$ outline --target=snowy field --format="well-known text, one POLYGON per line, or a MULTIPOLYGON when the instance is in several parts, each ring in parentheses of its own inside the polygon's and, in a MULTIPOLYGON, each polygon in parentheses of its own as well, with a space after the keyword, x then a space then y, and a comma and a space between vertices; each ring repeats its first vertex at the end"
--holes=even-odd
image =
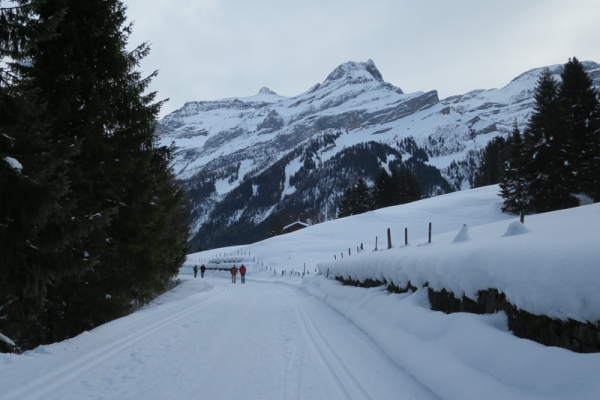
POLYGON ((525 227, 515 224, 516 218, 501 213, 497 185, 443 196, 324 223, 247 246, 219 249, 190 255, 180 274, 182 284, 140 311, 63 342, 41 347, 20 355, 0 354, 0 399, 458 399, 599 399, 600 354, 579 354, 514 337, 508 330, 505 313, 484 316, 459 313, 449 315, 429 310, 427 291, 393 295, 379 288, 367 289, 342 286, 324 271, 361 278, 382 278, 398 284, 430 282, 430 286, 473 297, 478 289, 497 288, 521 308, 559 318, 595 321, 600 319, 600 252, 599 247, 600 205, 589 205, 570 210, 527 217, 525 227), (248 268, 247 285, 231 284, 228 272, 208 271, 204 279, 193 277, 191 266, 204 262, 209 267, 245 264, 248 268), (386 228, 391 228, 393 249, 387 249, 386 228), (428 222, 433 226, 432 244, 427 244, 428 222), (404 227, 409 232, 409 245, 404 247, 404 227), (362 242, 364 250, 357 254, 356 249, 362 242), (373 251, 378 236, 378 251, 373 251), (308 271, 303 278, 296 273, 308 271))

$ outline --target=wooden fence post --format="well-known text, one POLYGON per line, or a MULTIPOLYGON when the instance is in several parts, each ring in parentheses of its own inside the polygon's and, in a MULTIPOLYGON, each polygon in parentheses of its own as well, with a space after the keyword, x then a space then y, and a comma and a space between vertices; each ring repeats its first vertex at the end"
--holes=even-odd
POLYGON ((520 221, 523 225, 524 224, 525 214, 523 211, 521 211, 520 216, 520 221))
POLYGON ((378 237, 376 236, 375 251, 377 251, 377 247, 378 237))
POLYGON ((343 252, 341 252, 341 258, 343 258, 343 252))
POLYGON ((431 238, 432 228, 432 224, 430 221, 429 226, 428 241, 428 243, 431 243, 431 238))
POLYGON ((360 244, 360 249, 363 250, 363 243, 360 244))
POLYGON ((335 253, 334 255, 334 260, 337 260, 335 253))
POLYGON ((349 249, 348 253, 349 251, 349 256, 351 256, 351 250, 349 247, 348 251, 349 249))
POLYGON ((329 272, 329 268, 327 269, 326 278, 328 278, 329 272))
POLYGON ((405 227, 405 245, 409 244, 408 243, 408 229, 409 228, 405 227))
POLYGON ((391 231, 389 227, 387 230, 388 245, 388 249, 392 248, 391 235, 391 231))

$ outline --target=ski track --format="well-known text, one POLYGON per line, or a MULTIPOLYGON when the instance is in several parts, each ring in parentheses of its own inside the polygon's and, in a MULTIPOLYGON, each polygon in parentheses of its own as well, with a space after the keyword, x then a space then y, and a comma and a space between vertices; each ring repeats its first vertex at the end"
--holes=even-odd
POLYGON ((352 399, 358 397, 353 397, 350 393, 357 395, 360 394, 360 398, 371 399, 368 395, 350 372, 339 359, 331 347, 323 337, 304 308, 288 291, 278 286, 279 290, 286 295, 288 301, 292 303, 296 315, 300 322, 300 326, 304 338, 308 340, 308 348, 311 357, 322 374, 328 377, 328 381, 333 384, 333 392, 334 398, 341 399, 352 399))
MULTIPOLYGON (((299 298, 298 294, 303 292, 294 293, 297 289, 280 284, 275 284, 276 289, 281 292, 292 305, 296 314, 311 357, 325 380, 330 384, 327 389, 331 391, 328 398, 345 399, 438 399, 436 395, 425 388, 406 372, 401 370, 382 352, 370 338, 363 338, 346 335, 347 331, 331 333, 322 323, 324 318, 331 318, 323 313, 314 313, 322 320, 317 322, 311 315, 315 308, 307 309, 306 302, 299 298), (395 385, 388 384, 395 381, 395 385)), ((332 313, 342 319, 347 319, 323 303, 323 309, 332 313)), ((350 331, 361 330, 350 322, 346 321, 350 331)), ((321 301, 306 294, 306 299, 320 303, 321 301)))
POLYGON ((0 398, 4 400, 18 399, 31 400, 48 397, 53 391, 60 388, 89 370, 99 365, 133 344, 140 342, 172 324, 185 319, 192 314, 224 297, 231 291, 230 287, 225 286, 225 290, 217 295, 189 308, 181 310, 166 318, 137 330, 111 344, 103 346, 33 381, 25 386, 3 395, 0 398))
POLYGON ((32 365, 32 380, 9 388, 7 394, 0 394, 1 400, 142 398, 149 399, 168 398, 174 387, 180 388, 180 398, 251 399, 437 399, 436 395, 391 361, 370 338, 342 315, 318 299, 299 289, 285 284, 247 280, 249 285, 233 285, 221 277, 211 277, 210 284, 213 288, 208 296, 194 297, 197 281, 186 282, 184 302, 170 300, 145 314, 134 314, 123 321, 115 321, 102 332, 91 332, 91 340, 66 346, 67 353, 54 350, 55 361, 45 367, 47 372, 36 378, 36 373, 45 369, 32 365), (99 348, 85 349, 99 338, 113 341, 108 344, 99 342, 99 348), (62 356, 69 361, 55 369, 62 356), (132 360, 144 364, 127 367, 132 360), (123 337, 110 338, 124 331, 123 337))

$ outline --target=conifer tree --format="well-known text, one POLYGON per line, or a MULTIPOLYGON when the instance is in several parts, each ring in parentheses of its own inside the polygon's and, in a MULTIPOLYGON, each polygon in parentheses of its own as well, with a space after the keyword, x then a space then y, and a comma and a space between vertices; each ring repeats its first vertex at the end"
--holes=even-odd
POLYGON ((573 177, 577 190, 593 197, 596 201, 600 200, 600 171, 597 167, 600 154, 600 102, 592 80, 585 70, 584 65, 575 57, 567 62, 561 75, 562 81, 559 91, 560 98, 562 102, 569 143, 569 162, 572 167, 573 177))
POLYGON ((406 168, 401 168, 392 170, 392 181, 394 185, 394 205, 404 204, 421 199, 422 195, 422 190, 413 172, 406 168))
POLYGON ((502 211, 507 213, 518 214, 522 212, 530 213, 531 211, 527 195, 528 182, 525 173, 525 169, 522 138, 516 120, 506 145, 507 149, 507 158, 505 163, 504 172, 499 185, 501 190, 499 195, 504 199, 503 202, 502 211))
POLYGON ((71 159, 79 150, 79 141, 57 141, 52 136, 45 107, 28 75, 34 67, 30 62, 32 53, 38 44, 52 36, 56 23, 63 13, 58 9, 49 21, 42 21, 37 18, 40 2, 22 0, 13 7, 0 9, 0 56, 7 66, 0 69, 0 330, 27 348, 30 341, 24 334, 43 309, 48 287, 53 281, 93 266, 95 261, 72 249, 72 245, 82 238, 94 225, 95 221, 75 221, 70 217, 75 205, 70 199, 69 182, 66 170, 71 159))
POLYGON ((534 110, 524 134, 524 154, 526 161, 526 174, 529 182, 528 193, 533 211, 538 213, 578 206, 578 201, 572 194, 574 188, 569 165, 567 132, 562 104, 558 95, 558 85, 551 72, 547 68, 538 80, 534 95, 535 101, 534 110))
POLYGON ((70 251, 78 255, 77 263, 65 263, 71 274, 56 278, 48 292, 44 315, 35 320, 47 336, 37 339, 41 342, 60 340, 129 312, 135 304, 142 304, 166 288, 183 260, 187 233, 184 198, 168 168, 170 153, 168 149, 157 147, 154 138, 155 122, 161 103, 154 101, 155 93, 144 94, 154 74, 144 78, 137 70, 140 60, 149 53, 149 45, 143 44, 132 51, 125 49, 132 25, 126 25, 125 7, 120 0, 43 0, 37 10, 40 22, 53 20, 57 12, 65 10, 52 37, 37 44, 29 57, 32 67, 23 70, 24 77, 35 90, 40 103, 45 104, 46 121, 52 142, 78 149, 70 158, 64 173, 69 185, 70 217, 73 224, 93 224, 88 231, 69 244, 70 251))
POLYGON ((504 170, 506 147, 506 141, 502 136, 498 136, 487 143, 483 151, 480 164, 475 175, 474 187, 480 187, 499 183, 502 179, 504 170))
POLYGON ((348 216, 361 214, 374 209, 374 205, 371 190, 363 179, 359 178, 356 184, 348 187, 345 191, 338 210, 338 218, 340 218, 348 216))
POLYGON ((394 183, 390 174, 383 168, 381 168, 375 178, 373 189, 373 195, 375 206, 377 209, 391 206, 395 205, 394 200, 395 194, 394 183))

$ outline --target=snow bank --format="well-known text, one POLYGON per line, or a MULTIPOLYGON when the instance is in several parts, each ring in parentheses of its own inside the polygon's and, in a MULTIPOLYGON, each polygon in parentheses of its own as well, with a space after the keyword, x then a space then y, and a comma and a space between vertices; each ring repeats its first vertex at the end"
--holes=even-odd
POLYGON ((476 315, 463 313, 447 314, 429 311, 427 290, 419 290, 413 294, 391 294, 380 288, 366 289, 344 286, 330 278, 326 280, 323 275, 311 275, 304 278, 300 286, 338 311, 359 327, 376 342, 391 359, 444 399, 592 399, 596 399, 600 390, 600 382, 597 378, 597 373, 600 369, 600 354, 578 354, 560 348, 546 347, 530 341, 517 338, 507 332, 506 314, 502 313, 491 315, 476 315))
POLYGON ((434 242, 426 246, 410 245, 372 253, 364 253, 335 261, 318 263, 318 268, 323 272, 329 269, 331 274, 363 281, 368 278, 383 280, 404 288, 410 283, 418 288, 427 283, 436 291, 445 289, 454 293, 458 297, 466 296, 476 301, 478 290, 495 289, 506 295, 507 300, 518 308, 534 314, 564 320, 569 318, 582 322, 595 322, 600 320, 600 248, 597 237, 596 227, 600 225, 600 203, 586 206, 528 217, 525 226, 516 221, 491 223, 469 229, 465 224, 458 233, 452 232, 434 237, 434 242))

